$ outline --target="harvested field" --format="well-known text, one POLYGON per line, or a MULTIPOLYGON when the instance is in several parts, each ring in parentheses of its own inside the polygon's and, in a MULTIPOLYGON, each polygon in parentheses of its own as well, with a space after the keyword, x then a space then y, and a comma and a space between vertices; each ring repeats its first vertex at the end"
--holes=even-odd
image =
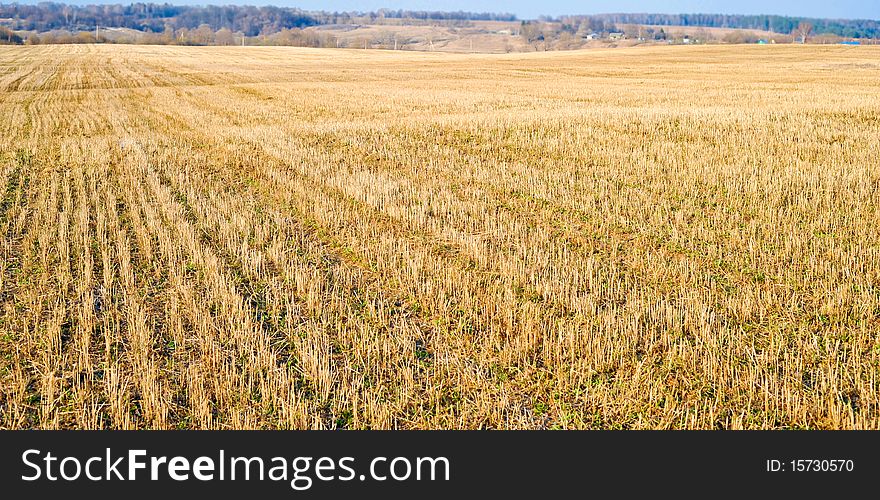
POLYGON ((627 428, 879 428, 880 420, 880 47, 756 46, 661 47, 529 54, 486 55, 296 48, 66 45, 0 48, 0 414, 1 428, 627 428))

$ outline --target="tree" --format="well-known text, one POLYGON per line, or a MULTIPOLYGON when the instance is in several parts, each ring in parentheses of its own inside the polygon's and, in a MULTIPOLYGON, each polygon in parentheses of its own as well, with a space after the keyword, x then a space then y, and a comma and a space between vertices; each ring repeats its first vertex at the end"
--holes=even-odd
POLYGON ((173 43, 175 39, 173 27, 169 24, 166 24, 164 31, 162 35, 162 43, 167 44, 173 43))
POLYGON ((539 36, 543 38, 540 27, 537 23, 526 22, 524 21, 521 25, 520 31, 520 35, 524 38, 527 43, 532 43, 539 40, 539 36))
POLYGON ((636 39, 641 38, 641 25, 627 25, 623 27, 623 32, 628 39, 636 39))
POLYGON ((78 32, 74 38, 73 43, 80 43, 85 44, 94 43, 98 42, 95 36, 92 32, 78 32))
POLYGON ((694 35, 696 43, 708 43, 712 37, 710 31, 703 28, 700 28, 695 31, 694 35))
POLYGON ((222 28, 216 32, 214 38, 216 45, 235 45, 235 38, 231 30, 227 28, 222 28))
POLYGON ((23 42, 22 38, 11 30, 4 27, 0 27, 0 44, 22 44, 23 42))
POLYGON ((723 42, 732 44, 757 43, 761 38, 753 32, 741 30, 734 30, 724 35, 722 39, 723 42))
POLYGON ((191 33, 192 38, 194 43, 201 45, 210 45, 213 41, 214 33, 209 24, 204 23, 191 33))
POLYGON ((796 38, 800 38, 802 44, 805 44, 808 36, 810 35, 813 29, 813 25, 810 23, 802 20, 792 32, 792 35, 796 38))
POLYGON ((575 37, 570 32, 564 31, 559 36, 559 41, 558 48, 563 50, 567 50, 571 49, 575 47, 575 37))

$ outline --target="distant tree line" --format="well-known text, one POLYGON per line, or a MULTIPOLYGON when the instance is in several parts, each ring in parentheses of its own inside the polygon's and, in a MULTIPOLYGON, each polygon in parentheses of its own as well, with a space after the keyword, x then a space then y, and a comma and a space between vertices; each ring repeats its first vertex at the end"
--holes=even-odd
MULTIPOLYGON (((816 34, 833 34, 848 38, 880 38, 880 20, 818 19, 772 15, 739 15, 705 14, 601 14, 588 16, 568 16, 564 19, 586 20, 597 25, 631 24, 646 25, 698 27, 711 27, 745 29, 768 31, 787 34, 797 30, 801 23, 809 23, 816 34)), ((541 18, 546 21, 559 21, 561 19, 541 18)))
POLYGON ((15 33, 11 30, 5 27, 0 26, 0 45, 15 45, 23 43, 23 39, 19 35, 15 33))
POLYGON ((394 10, 386 9, 381 9, 375 13, 382 17, 399 19, 438 20, 477 21, 504 21, 509 22, 516 21, 517 17, 513 14, 507 13, 479 13, 459 11, 453 12, 431 11, 394 10))
POLYGON ((0 4, 0 19, 7 19, 12 29, 42 32, 60 29, 75 31, 92 29, 96 26, 127 28, 149 32, 162 32, 169 28, 176 30, 181 28, 194 29, 206 24, 216 31, 224 28, 234 31, 240 31, 250 36, 272 33, 291 28, 311 26, 320 23, 314 16, 295 8, 240 6, 177 6, 168 4, 136 3, 128 5, 96 5, 80 6, 46 2, 34 5, 16 4, 0 4))
MULTIPOLYGON (((471 26, 471 21, 517 21, 516 16, 511 14, 398 10, 383 9, 373 12, 341 12, 307 11, 292 7, 217 5, 200 6, 147 3, 78 6, 52 2, 42 2, 37 4, 0 4, 0 44, 43 43, 91 43, 95 42, 210 45, 253 44, 345 47, 348 43, 326 34, 303 29, 313 26, 328 25, 396 24, 440 24, 451 27, 471 26), (127 33, 98 32, 95 27, 135 30, 127 33)), ((785 34, 786 38, 774 37, 776 42, 819 40, 833 44, 831 37, 858 38, 880 38, 880 21, 816 19, 763 15, 758 16, 705 14, 602 14, 586 16, 543 17, 536 21, 523 21, 512 31, 536 50, 575 49, 596 38, 618 40, 611 32, 622 32, 625 38, 641 41, 682 42, 683 34, 670 32, 673 27, 711 28, 716 27, 740 29, 719 38, 703 30, 695 39, 705 42, 755 43, 760 36, 747 30, 768 31, 785 34)), ((380 42, 381 46, 397 47, 397 38, 380 42)))
POLYGON ((253 37, 273 34, 286 30, 324 24, 352 23, 356 20, 374 21, 380 18, 452 21, 487 20, 511 21, 517 18, 511 14, 391 10, 383 9, 379 11, 366 13, 310 12, 295 8, 266 6, 261 7, 228 5, 222 6, 183 6, 166 4, 143 3, 81 6, 50 2, 43 2, 36 4, 0 4, 0 17, 10 29, 43 32, 54 30, 85 31, 96 26, 127 28, 147 32, 159 33, 167 30, 194 29, 206 25, 215 31, 226 29, 253 37))

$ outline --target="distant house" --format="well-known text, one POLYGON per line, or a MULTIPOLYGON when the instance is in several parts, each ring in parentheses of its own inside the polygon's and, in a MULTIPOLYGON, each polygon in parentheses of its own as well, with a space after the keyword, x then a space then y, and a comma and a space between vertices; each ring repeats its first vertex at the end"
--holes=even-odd
POLYGON ((591 33, 583 36, 584 39, 589 40, 595 40, 600 38, 599 34, 595 33, 591 33))
POLYGON ((609 39, 614 40, 621 40, 625 38, 625 34, 621 32, 611 32, 613 33, 609 33, 609 39))
POLYGON ((684 44, 688 44, 692 41, 691 40, 688 35, 685 35, 682 40, 682 41, 684 44))
POLYGON ((757 44, 762 45, 766 45, 768 42, 765 40, 761 39, 757 41, 757 44))

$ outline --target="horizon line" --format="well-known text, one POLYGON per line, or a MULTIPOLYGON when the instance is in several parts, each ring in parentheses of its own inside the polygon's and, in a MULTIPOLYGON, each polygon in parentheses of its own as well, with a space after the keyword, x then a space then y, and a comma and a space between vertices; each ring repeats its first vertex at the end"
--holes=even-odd
POLYGON ((304 12, 362 14, 377 14, 384 11, 395 12, 455 13, 509 15, 515 19, 508 22, 521 21, 539 21, 543 18, 554 20, 566 17, 585 17, 627 15, 719 15, 735 17, 783 17, 806 20, 872 21, 880 22, 880 18, 862 17, 822 17, 785 14, 751 13, 747 14, 704 11, 682 12, 669 13, 656 11, 624 11, 595 13, 591 14, 571 13, 553 15, 549 14, 541 14, 536 17, 521 17, 512 12, 484 10, 456 10, 401 8, 382 7, 374 10, 332 10, 310 9, 292 5, 283 5, 272 3, 181 3, 170 1, 135 1, 121 2, 117 1, 95 2, 28 0, 7 2, 0 1, 0 5, 30 5, 37 6, 42 3, 83 7, 97 7, 110 5, 131 6, 136 4, 153 5, 170 5, 176 7, 272 7, 282 9, 296 9, 304 12))

